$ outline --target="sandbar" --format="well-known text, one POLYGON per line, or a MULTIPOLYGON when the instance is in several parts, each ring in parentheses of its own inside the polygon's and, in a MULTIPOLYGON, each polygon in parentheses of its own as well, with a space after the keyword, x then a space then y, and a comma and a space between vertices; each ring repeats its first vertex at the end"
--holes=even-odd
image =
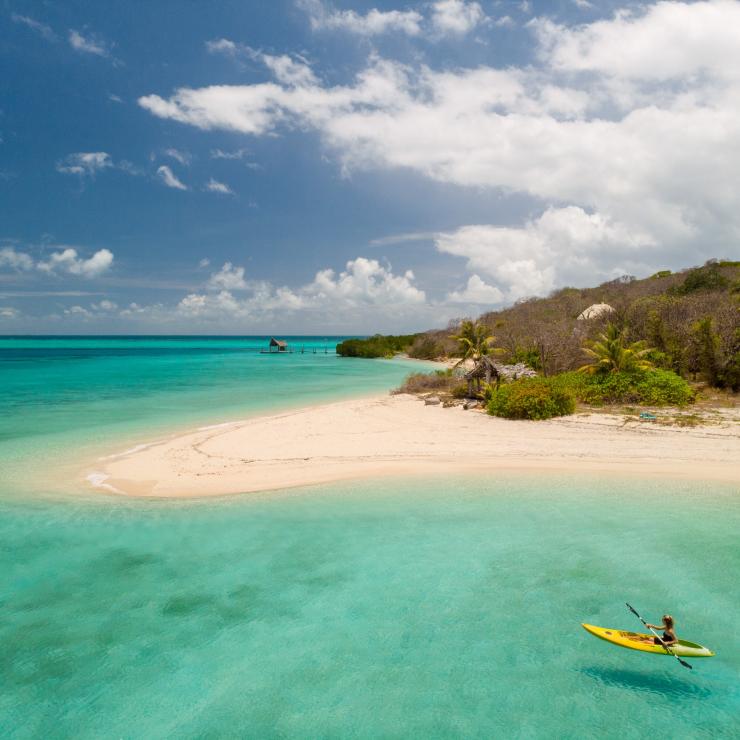
POLYGON ((136 448, 97 462, 84 471, 89 481, 107 492, 150 497, 203 497, 291 488, 375 476, 445 474, 463 472, 494 474, 505 470, 657 476, 740 483, 740 429, 736 419, 728 416, 727 423, 689 428, 666 427, 648 423, 625 423, 625 417, 601 413, 586 413, 540 422, 502 420, 477 411, 428 405, 411 395, 385 395, 336 402, 206 427, 136 448))

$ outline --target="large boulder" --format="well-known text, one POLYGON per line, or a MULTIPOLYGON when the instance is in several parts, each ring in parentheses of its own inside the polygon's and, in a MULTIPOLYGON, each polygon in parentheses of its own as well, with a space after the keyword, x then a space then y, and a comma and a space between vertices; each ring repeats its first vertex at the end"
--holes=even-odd
POLYGON ((581 321, 601 318, 615 311, 609 304, 603 303, 597 303, 588 307, 578 315, 577 320, 581 321))

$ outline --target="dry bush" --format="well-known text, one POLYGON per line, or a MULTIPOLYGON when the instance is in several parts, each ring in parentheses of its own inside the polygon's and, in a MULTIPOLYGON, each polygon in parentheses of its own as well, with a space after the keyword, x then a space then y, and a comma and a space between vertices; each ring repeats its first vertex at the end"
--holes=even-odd
POLYGON ((436 371, 432 373, 413 373, 408 376, 400 387, 392 392, 395 394, 405 393, 412 394, 419 394, 433 392, 450 392, 454 386, 459 383, 459 379, 450 371, 436 371))

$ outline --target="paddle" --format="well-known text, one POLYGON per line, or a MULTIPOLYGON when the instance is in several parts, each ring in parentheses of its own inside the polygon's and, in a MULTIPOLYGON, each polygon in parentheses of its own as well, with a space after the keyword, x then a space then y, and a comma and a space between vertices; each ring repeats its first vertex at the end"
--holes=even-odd
POLYGON ((631 612, 642 622, 659 641, 668 654, 676 658, 681 665, 692 670, 692 666, 683 660, 671 650, 667 644, 663 640, 645 621, 637 611, 628 603, 625 604, 631 612))

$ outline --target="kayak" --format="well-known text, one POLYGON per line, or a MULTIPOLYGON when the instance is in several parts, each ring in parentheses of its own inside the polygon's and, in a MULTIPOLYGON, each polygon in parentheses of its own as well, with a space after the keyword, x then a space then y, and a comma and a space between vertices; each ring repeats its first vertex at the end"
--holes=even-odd
POLYGON ((619 646, 640 651, 664 655, 673 654, 682 657, 700 658, 705 657, 712 657, 716 653, 701 645, 681 639, 676 644, 669 646, 670 654, 661 644, 655 644, 653 635, 600 627, 584 623, 581 625, 590 633, 599 638, 619 646))

